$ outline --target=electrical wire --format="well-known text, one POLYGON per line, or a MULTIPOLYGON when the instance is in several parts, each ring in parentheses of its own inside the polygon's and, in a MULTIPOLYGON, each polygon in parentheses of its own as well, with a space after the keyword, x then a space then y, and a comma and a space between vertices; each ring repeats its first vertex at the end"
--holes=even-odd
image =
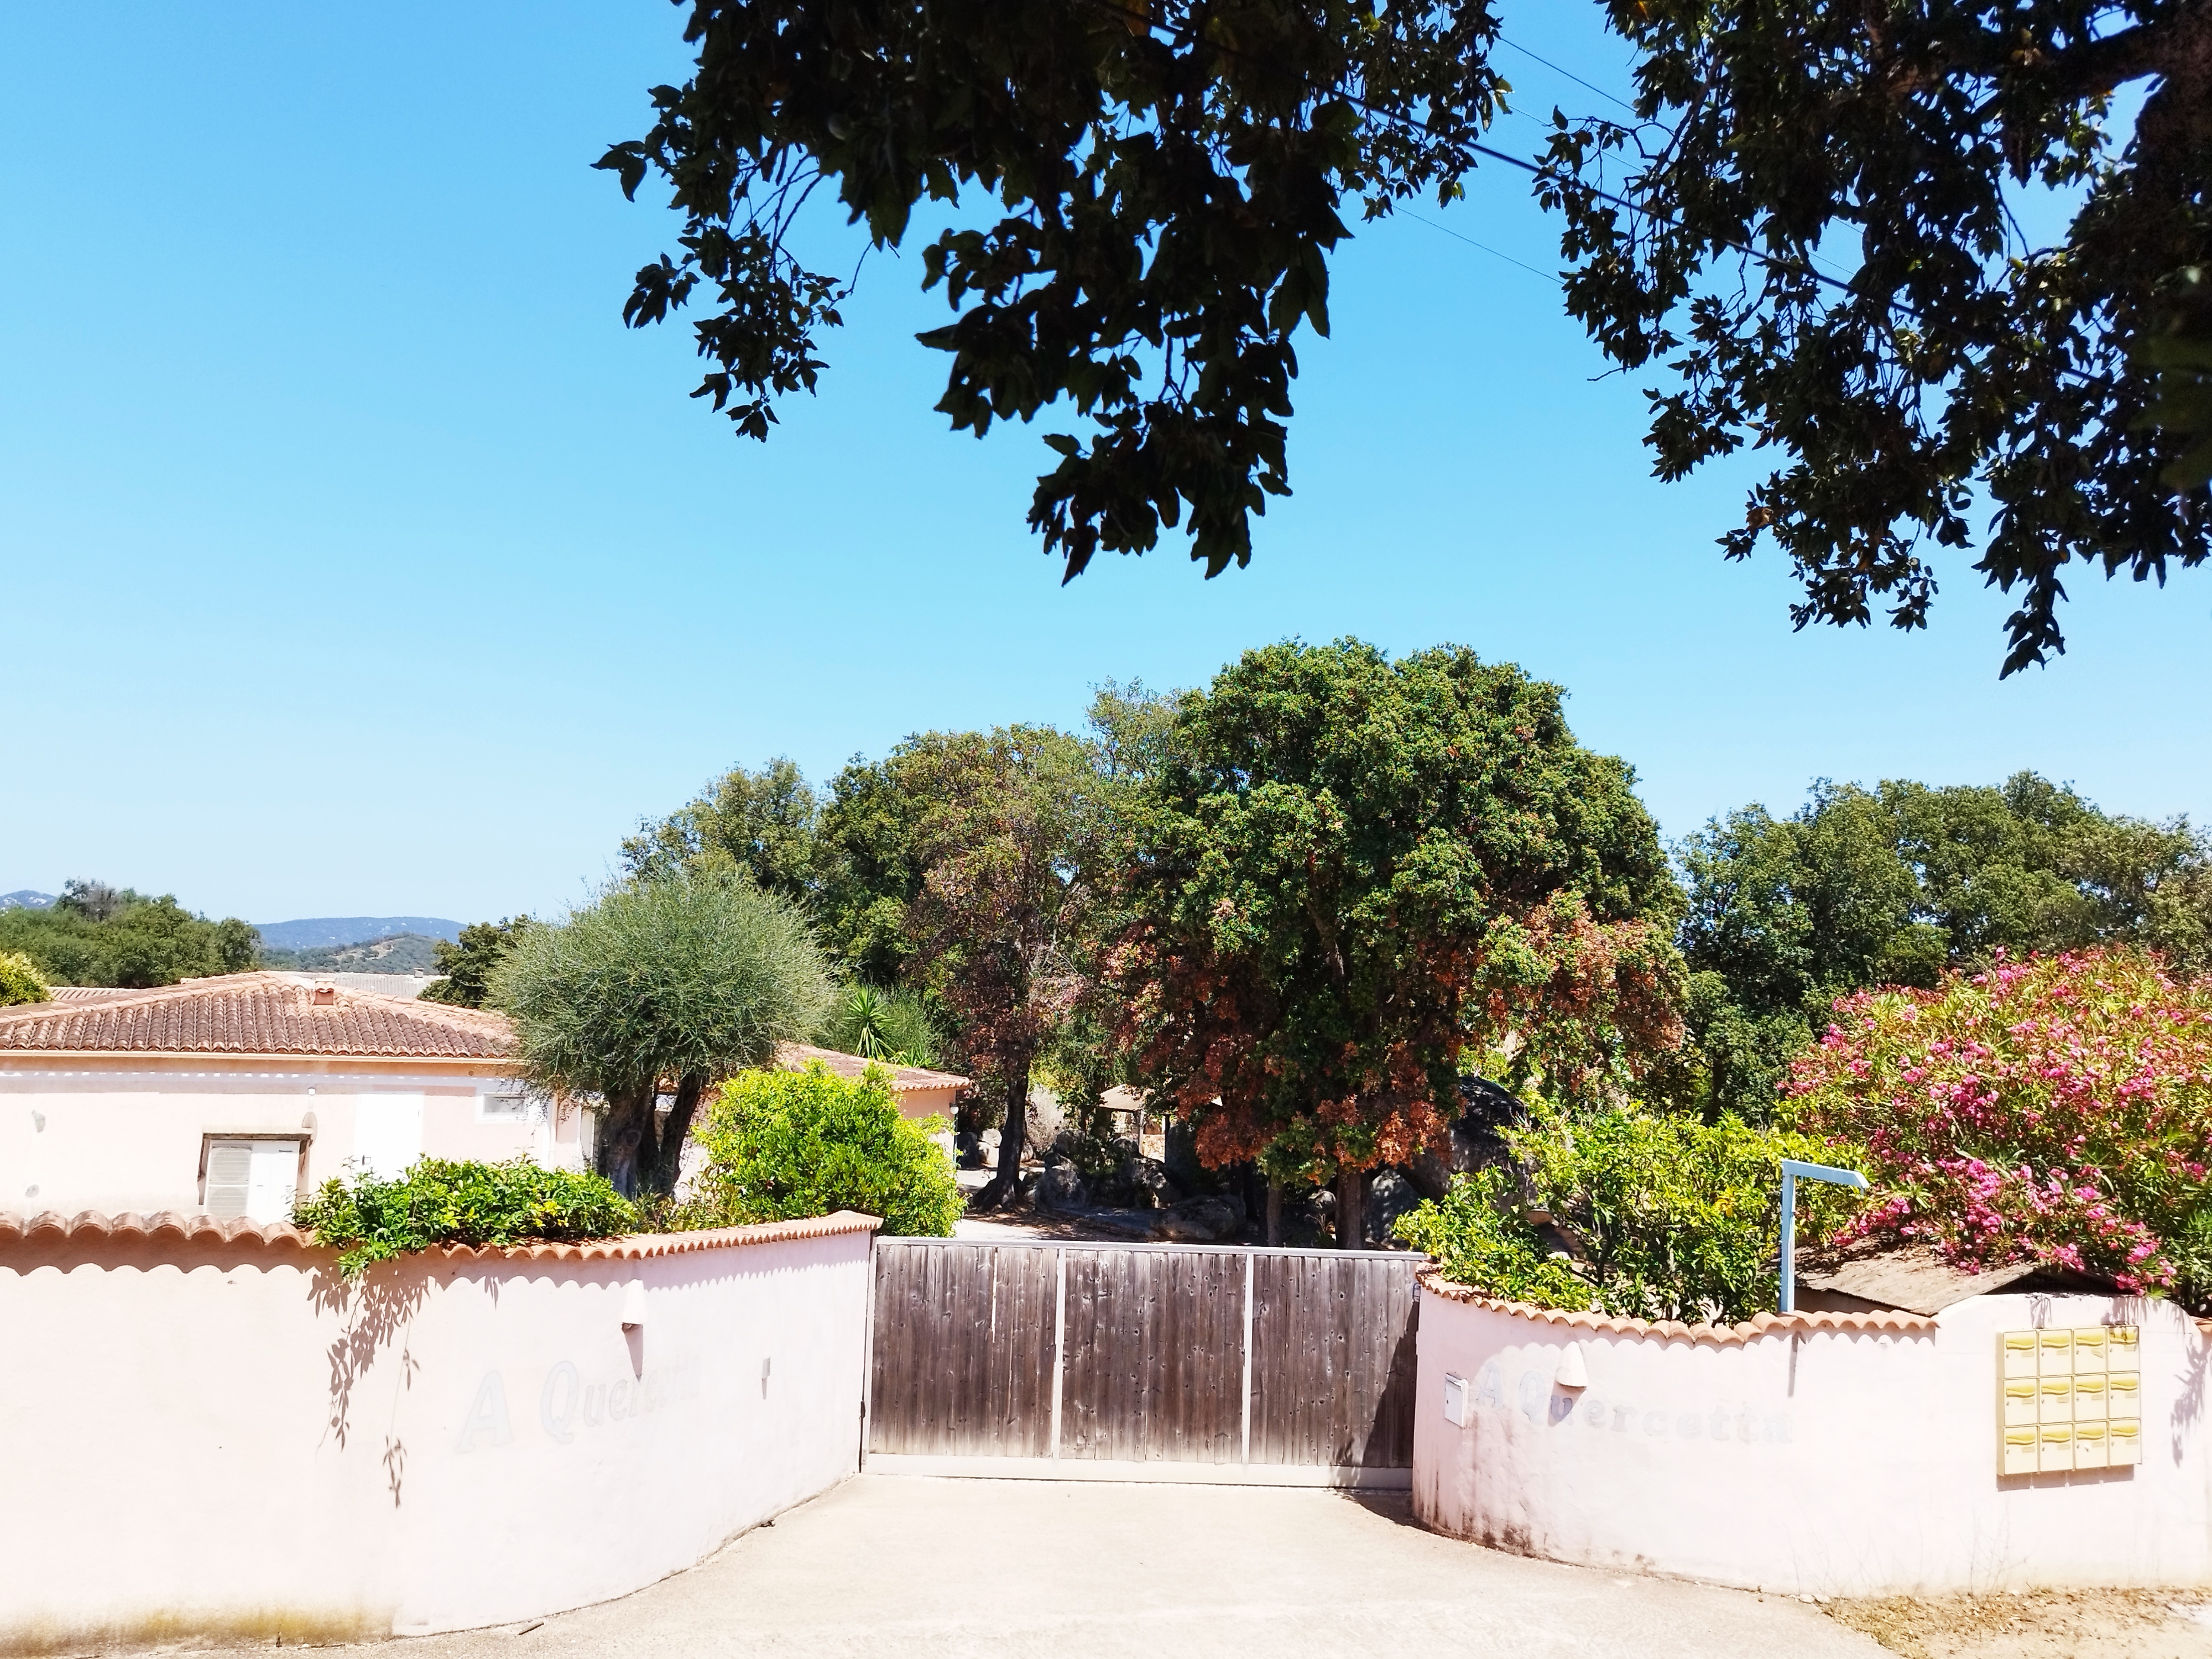
POLYGON ((1395 211, 1530 273, 1556 288, 1559 283, 1557 273, 1546 271, 1491 246, 1468 236, 1425 216, 1401 208, 1395 211))
POLYGON ((1638 112, 1632 103, 1513 41, 1501 34, 1497 37, 1499 42, 1558 74, 1634 113, 1638 112))

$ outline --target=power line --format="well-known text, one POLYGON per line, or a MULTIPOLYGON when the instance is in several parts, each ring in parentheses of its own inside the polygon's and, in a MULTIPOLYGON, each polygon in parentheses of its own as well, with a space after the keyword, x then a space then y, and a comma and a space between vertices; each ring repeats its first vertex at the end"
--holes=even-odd
POLYGON ((1534 275, 1555 287, 1559 280, 1555 273, 1546 271, 1420 214, 1400 208, 1405 216, 1534 275))
POLYGON ((1506 38, 1501 34, 1496 38, 1503 44, 1583 87, 1634 113, 1638 113, 1632 103, 1506 38))

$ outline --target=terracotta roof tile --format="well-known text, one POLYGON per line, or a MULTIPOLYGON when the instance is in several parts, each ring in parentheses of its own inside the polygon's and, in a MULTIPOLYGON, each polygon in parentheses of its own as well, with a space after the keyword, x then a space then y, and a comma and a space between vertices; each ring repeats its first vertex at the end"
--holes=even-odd
POLYGON ((1720 1345, 1740 1344, 1767 1336, 1829 1332, 1854 1333, 1868 1332, 1933 1334, 1939 1328, 1934 1318, 1901 1312, 1802 1312, 1785 1315, 1762 1312, 1752 1320, 1731 1325, 1690 1324, 1675 1321, 1651 1322, 1589 1312, 1541 1309, 1530 1304, 1486 1296, 1467 1286, 1444 1279, 1436 1267, 1419 1269, 1416 1276, 1425 1289, 1441 1297, 1572 1329, 1644 1340, 1682 1340, 1720 1345))
POLYGON ((511 1056, 512 1036, 507 1019, 498 1014, 335 988, 324 990, 289 975, 256 972, 188 981, 167 987, 0 1009, 0 1052, 166 1053, 504 1059, 511 1056))
MULTIPOLYGON (((128 1212, 112 1216, 89 1211, 68 1218, 52 1211, 28 1217, 0 1212, 0 1255, 15 1247, 47 1247, 64 1243, 108 1239, 173 1246, 222 1244, 274 1251, 303 1252, 319 1248, 312 1235, 286 1224, 258 1224, 246 1219, 217 1220, 209 1215, 165 1212, 148 1216, 128 1212)), ((442 1259, 591 1261, 641 1259, 802 1238, 875 1231, 883 1224, 878 1218, 842 1210, 822 1217, 702 1231, 627 1237, 574 1243, 543 1243, 509 1247, 447 1245, 421 1253, 442 1259)))
POLYGON ((894 1091, 951 1087, 965 1088, 972 1080, 963 1076, 923 1067, 893 1065, 830 1049, 794 1043, 784 1043, 776 1049, 776 1063, 784 1069, 799 1070, 809 1063, 818 1061, 840 1078, 858 1079, 870 1064, 877 1064, 891 1074, 894 1091))

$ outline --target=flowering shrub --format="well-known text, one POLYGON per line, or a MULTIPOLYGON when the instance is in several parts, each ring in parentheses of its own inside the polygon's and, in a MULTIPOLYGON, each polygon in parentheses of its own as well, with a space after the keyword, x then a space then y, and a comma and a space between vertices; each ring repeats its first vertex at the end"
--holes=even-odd
POLYGON ((2176 1290, 2199 1302, 2212 1282, 2212 988, 2174 982, 2151 956, 2112 949, 1998 963, 1986 974, 1947 975, 1935 989, 1867 991, 1841 1001, 1826 1038, 1796 1063, 1787 1091, 1802 1127, 1863 1144, 1878 1200, 1841 1232, 1844 1241, 1875 1233, 1929 1242, 1948 1260, 1972 1268, 2033 1258, 2107 1274, 2127 1290, 2176 1290))
MULTIPOLYGON (((1494 1166, 1456 1182, 1442 1202, 1423 1205, 1397 1223, 1401 1239, 1438 1257, 1443 1276, 1498 1297, 1541 1305, 1650 1319, 1739 1321, 1776 1304, 1779 1220, 1779 1160, 1788 1157, 1831 1163, 1845 1154, 1805 1135, 1753 1129, 1731 1115, 1715 1124, 1624 1109, 1579 1118, 1540 1107, 1528 1126, 1504 1133, 1521 1170, 1520 1179, 1494 1166), (1546 1218, 1572 1229, 1584 1252, 1580 1261, 1551 1249, 1540 1227, 1546 1218)), ((1815 1235, 1843 1220, 1853 1202, 1837 1188, 1799 1188, 1806 1229, 1815 1235)))

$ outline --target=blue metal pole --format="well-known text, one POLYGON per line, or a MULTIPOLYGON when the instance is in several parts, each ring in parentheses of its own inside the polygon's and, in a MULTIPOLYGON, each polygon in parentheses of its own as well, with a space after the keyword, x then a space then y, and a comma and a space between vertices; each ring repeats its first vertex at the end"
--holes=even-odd
POLYGON ((1801 1177, 1863 1190, 1868 1185, 1866 1178, 1859 1172, 1793 1159, 1781 1159, 1781 1232, 1779 1270, 1778 1311, 1788 1314, 1795 1311, 1794 1239, 1795 1220, 1795 1183, 1801 1177))
POLYGON ((1795 1292, 1794 1273, 1795 1190, 1796 1175, 1785 1160, 1781 1178, 1781 1243, 1780 1247, 1778 1310, 1784 1314, 1794 1312, 1795 1292))

